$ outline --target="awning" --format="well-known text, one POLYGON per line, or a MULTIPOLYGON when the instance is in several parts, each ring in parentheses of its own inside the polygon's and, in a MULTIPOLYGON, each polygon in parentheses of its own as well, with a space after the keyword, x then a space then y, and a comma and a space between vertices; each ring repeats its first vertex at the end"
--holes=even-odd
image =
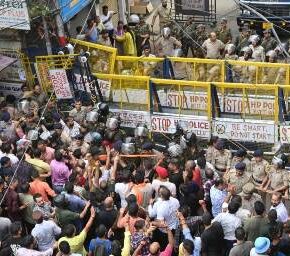
POLYGON ((18 60, 15 58, 8 57, 3 55, 0 55, 0 72, 12 64, 18 60))

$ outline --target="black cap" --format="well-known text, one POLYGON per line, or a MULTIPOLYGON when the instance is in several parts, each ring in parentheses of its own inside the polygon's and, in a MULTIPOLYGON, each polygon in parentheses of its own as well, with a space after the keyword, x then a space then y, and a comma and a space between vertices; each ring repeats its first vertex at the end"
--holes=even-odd
POLYGON ((244 149, 240 148, 236 151, 236 152, 235 156, 238 157, 242 157, 246 156, 247 153, 244 149))
POLYGON ((263 155, 263 151, 260 149, 256 149, 253 154, 254 157, 262 157, 263 155))
POLYGON ((225 146, 223 141, 222 140, 218 140, 218 141, 215 146, 216 149, 219 150, 223 150, 225 146))
POLYGON ((240 162, 235 165, 235 169, 240 171, 244 171, 246 167, 246 164, 244 162, 240 162))

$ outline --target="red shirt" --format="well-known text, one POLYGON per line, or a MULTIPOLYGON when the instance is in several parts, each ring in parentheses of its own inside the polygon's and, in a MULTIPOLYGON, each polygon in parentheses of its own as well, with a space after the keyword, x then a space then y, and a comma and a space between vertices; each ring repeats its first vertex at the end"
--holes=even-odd
POLYGON ((193 170, 193 178, 192 180, 196 182, 196 183, 201 189, 202 185, 202 182, 200 170, 198 167, 194 167, 196 168, 193 170))

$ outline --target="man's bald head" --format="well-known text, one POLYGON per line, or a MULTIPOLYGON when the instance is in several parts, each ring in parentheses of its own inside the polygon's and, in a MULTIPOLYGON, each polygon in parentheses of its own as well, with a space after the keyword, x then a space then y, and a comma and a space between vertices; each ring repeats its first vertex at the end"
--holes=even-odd
POLYGON ((210 35, 210 39, 212 42, 216 41, 217 37, 215 32, 211 32, 210 35))

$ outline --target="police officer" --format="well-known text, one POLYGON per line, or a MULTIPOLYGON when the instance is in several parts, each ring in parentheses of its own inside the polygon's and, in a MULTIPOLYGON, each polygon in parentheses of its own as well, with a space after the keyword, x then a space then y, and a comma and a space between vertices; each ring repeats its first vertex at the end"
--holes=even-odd
POLYGON ((230 169, 231 165, 231 158, 232 156, 230 151, 226 149, 223 141, 219 140, 215 145, 215 149, 212 155, 212 160, 211 162, 214 167, 220 175, 224 175, 223 174, 230 169))
POLYGON ((188 50, 191 49, 193 56, 194 54, 194 42, 195 32, 196 26, 193 20, 193 18, 189 18, 185 23, 183 29, 181 39, 183 55, 186 57, 188 56, 188 50))
POLYGON ((208 34, 207 34, 205 25, 201 24, 199 24, 196 28, 194 36, 195 41, 194 48, 194 57, 200 58, 204 58, 205 54, 205 52, 201 47, 205 40, 208 39, 208 34))
POLYGON ((260 37, 257 35, 252 35, 249 40, 250 40, 251 44, 249 47, 250 47, 253 53, 252 52, 252 57, 254 61, 259 62, 264 62, 265 60, 265 52, 264 48, 260 45, 260 37))
POLYGON ((226 18, 224 18, 221 20, 220 27, 216 32, 217 36, 217 38, 225 44, 231 41, 232 39, 231 31, 227 26, 227 22, 228 22, 226 18))
POLYGON ((250 168, 252 183, 256 186, 261 186, 263 182, 263 181, 267 176, 269 172, 269 162, 264 159, 263 158, 263 151, 260 149, 258 149, 254 151, 253 157, 251 160, 251 164, 250 168))
POLYGON ((226 182, 230 185, 235 187, 235 193, 237 193, 238 194, 242 192, 242 189, 244 185, 250 181, 250 177, 245 173, 246 165, 245 163, 241 162, 240 162, 236 164, 234 169, 231 169, 228 174, 228 177, 225 178, 226 182))
POLYGON ((251 163, 249 159, 246 157, 247 153, 244 149, 240 148, 236 151, 235 155, 232 160, 231 167, 234 168, 237 163, 242 162, 246 164, 246 170, 244 171, 249 172, 250 172, 250 163, 251 163))
POLYGON ((265 53, 269 52, 270 50, 274 50, 277 46, 278 43, 277 42, 271 35, 271 31, 269 30, 265 30, 263 31, 264 37, 262 41, 261 45, 264 49, 265 53))
POLYGON ((150 39, 150 29, 149 25, 145 22, 144 17, 140 15, 140 22, 136 25, 134 29, 136 40, 137 56, 141 56, 142 54, 142 50, 144 47, 145 46, 150 46, 149 37, 150 39))
POLYGON ((243 27, 241 33, 237 38, 235 42, 236 50, 238 55, 240 56, 241 54, 241 50, 249 45, 249 39, 251 34, 251 30, 247 27, 245 27, 247 26, 243 27))
POLYGON ((175 37, 171 36, 171 32, 170 28, 166 27, 165 27, 162 32, 162 37, 160 37, 156 43, 156 48, 158 52, 158 55, 163 57, 164 56, 173 56, 175 47, 176 48, 181 48, 182 46, 181 42, 176 39, 175 37))
POLYGON ((269 190, 275 192, 279 192, 284 193, 288 187, 289 186, 288 181, 288 174, 286 170, 285 169, 284 161, 280 158, 275 156, 272 161, 272 165, 269 172, 268 177, 268 178, 264 183, 263 181, 262 187, 264 191, 269 190))
POLYGON ((168 26, 170 25, 171 13, 171 8, 167 6, 167 0, 162 0, 162 4, 161 6, 157 8, 157 10, 154 15, 153 18, 152 23, 152 27, 154 26, 157 16, 159 16, 159 24, 160 30, 161 32, 163 28, 168 26))
POLYGON ((249 210, 252 213, 254 213, 254 206, 255 202, 260 201, 262 201, 262 199, 260 195, 254 192, 255 191, 255 187, 253 183, 246 183, 242 188, 242 193, 241 191, 240 195, 242 198, 242 204, 241 208, 249 210))

